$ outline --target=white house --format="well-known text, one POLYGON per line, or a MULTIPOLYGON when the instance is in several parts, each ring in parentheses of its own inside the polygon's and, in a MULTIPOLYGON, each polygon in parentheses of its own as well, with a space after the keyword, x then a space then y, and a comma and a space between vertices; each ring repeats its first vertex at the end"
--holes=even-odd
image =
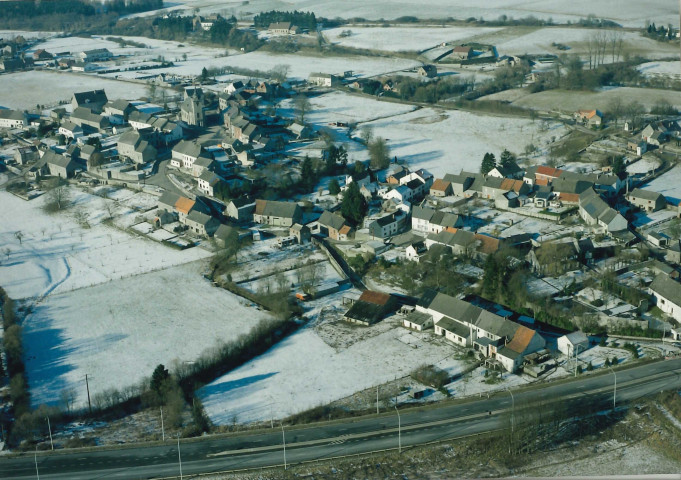
POLYGON ((14 110, 0 109, 0 128, 23 128, 27 123, 27 118, 26 114, 20 111, 14 110))
POLYGON ((557 347, 559 351, 569 357, 575 356, 575 352, 578 354, 586 350, 589 346, 589 338, 581 331, 576 331, 559 337, 557 341, 557 347))
POLYGON ((665 313, 679 322, 681 322, 681 284, 664 274, 660 274, 654 279, 649 288, 650 292, 655 298, 657 307, 665 313))
POLYGON ((311 73, 308 79, 308 83, 313 85, 326 87, 330 87, 338 85, 340 83, 340 79, 336 76, 331 74, 323 73, 311 73))

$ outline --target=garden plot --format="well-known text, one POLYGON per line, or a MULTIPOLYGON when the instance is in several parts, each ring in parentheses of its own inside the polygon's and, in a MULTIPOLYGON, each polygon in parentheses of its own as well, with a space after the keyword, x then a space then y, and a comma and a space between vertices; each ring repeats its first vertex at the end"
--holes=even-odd
MULTIPOLYGON (((294 268, 281 272, 286 281, 286 285, 291 287, 295 292, 300 291, 301 286, 299 281, 313 268, 316 279, 314 282, 316 286, 330 282, 337 282, 343 279, 330 263, 327 259, 313 265, 314 267, 294 268)), ((271 275, 267 275, 252 281, 239 284, 243 287, 253 292, 277 290, 277 273, 281 267, 277 264, 271 266, 274 270, 271 275)))
MULTIPOLYGON (((249 16, 255 13, 274 9, 283 10, 291 9, 313 11, 316 15, 328 18, 352 18, 361 17, 373 20, 384 18, 392 19, 404 16, 414 16, 427 19, 455 17, 462 20, 471 17, 489 19, 495 19, 503 14, 515 18, 522 18, 530 16, 558 22, 576 21, 591 14, 598 18, 610 19, 625 26, 643 27, 643 18, 665 25, 678 14, 678 6, 673 0, 662 0, 651 3, 647 2, 623 2, 616 0, 605 0, 598 2, 587 0, 577 0, 570 2, 555 0, 494 0, 476 4, 462 0, 429 0, 417 3, 406 0, 380 0, 372 2, 366 2, 362 0, 348 0, 341 2, 330 0, 315 1, 309 0, 293 0, 285 3, 280 0, 251 0, 247 4, 241 1, 207 0, 179 0, 170 8, 188 10, 199 8, 202 15, 211 12, 249 16)), ((151 14, 147 12, 141 15, 151 14)))
POLYGON ((545 155, 548 144, 566 134, 566 128, 559 123, 551 124, 545 130, 542 123, 524 119, 483 115, 460 111, 441 111, 431 108, 425 108, 413 112, 366 123, 372 127, 375 135, 387 139, 392 155, 408 162, 412 168, 426 168, 437 177, 450 173, 457 173, 462 169, 469 171, 478 171, 485 152, 492 152, 498 158, 504 148, 516 153, 522 153, 529 143, 540 149, 538 157, 545 155))
POLYGON ((660 162, 653 156, 644 156, 639 160, 626 166, 626 169, 629 174, 646 174, 660 166, 660 162))
POLYGON ((238 262, 235 269, 231 273, 234 282, 246 282, 261 276, 270 274, 274 271, 281 271, 294 269, 297 265, 311 261, 322 261, 327 259, 326 255, 311 244, 300 245, 296 244, 282 248, 278 247, 278 238, 270 238, 266 240, 253 242, 253 244, 239 251, 237 258, 238 262))
POLYGON ((86 373, 90 378, 90 393, 94 396, 108 389, 136 385, 160 363, 170 367, 177 362, 194 361, 204 350, 248 332, 260 319, 266 318, 267 314, 249 307, 247 302, 224 290, 212 286, 210 282, 202 278, 203 261, 111 282, 107 284, 50 296, 36 307, 23 323, 26 354, 26 367, 33 405, 58 403, 60 391, 73 388, 77 395, 76 406, 83 406, 87 399, 83 382, 86 373))
POLYGON ((323 32, 329 41, 347 47, 388 51, 421 51, 446 42, 462 42, 479 35, 495 33, 502 28, 478 27, 394 27, 387 28, 377 27, 345 26, 343 27, 330 29, 323 32), (350 35, 345 36, 344 32, 352 31, 350 35))
MULTIPOLYGON (((0 267, 0 282, 12 298, 30 298, 68 291, 143 273, 158 270, 208 257, 211 253, 201 248, 196 248, 180 251, 141 239, 102 223, 108 216, 107 205, 112 205, 113 201, 86 194, 75 188, 69 188, 74 205, 66 212, 50 215, 44 213, 42 207, 47 200, 46 196, 27 202, 4 191, 0 192, 0 198, 5 207, 0 213, 0 244, 4 245, 2 263, 0 267), (82 212, 82 218, 74 218, 75 212, 82 212), (15 232, 22 232, 21 241, 15 236, 15 232)), ((119 207, 112 211, 114 217, 132 212, 128 207, 119 207)))
POLYGON ((432 332, 422 334, 423 341, 397 325, 395 319, 383 321, 391 324, 392 328, 387 328, 380 324, 381 333, 373 336, 371 330, 378 326, 356 328, 358 332, 366 332, 367 337, 339 351, 328 344, 319 336, 314 328, 304 327, 259 357, 209 384, 199 391, 206 412, 215 424, 228 424, 234 421, 242 423, 268 420, 272 417, 280 418, 340 399, 359 391, 409 374, 416 366, 424 364, 435 364, 453 355, 455 347, 443 343, 430 341, 432 332), (410 347, 404 336, 415 337, 410 347))
POLYGON ((35 108, 36 104, 47 105, 55 105, 62 101, 70 101, 74 92, 85 91, 97 89, 105 89, 107 96, 110 100, 119 99, 136 99, 147 94, 147 87, 143 84, 120 81, 93 76, 68 72, 42 71, 33 70, 35 71, 20 72, 3 75, 3 84, 6 88, 0 89, 0 105, 8 108, 19 109, 30 109, 35 108), (50 85, 49 89, 44 87, 50 85))
POLYGON ((681 188, 679 187, 681 184, 681 165, 676 165, 673 169, 667 172, 642 187, 663 194, 667 200, 669 202, 675 205, 681 204, 681 188))

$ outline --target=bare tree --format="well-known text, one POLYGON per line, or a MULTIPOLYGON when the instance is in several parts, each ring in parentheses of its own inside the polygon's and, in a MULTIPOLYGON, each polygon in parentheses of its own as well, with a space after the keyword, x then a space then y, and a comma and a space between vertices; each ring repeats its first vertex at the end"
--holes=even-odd
POLYGON ((70 414, 72 410, 76 398, 76 394, 75 389, 71 388, 63 388, 60 393, 60 402, 63 408, 66 412, 70 414))
POLYGON ((8 260, 11 253, 12 253, 11 249, 7 247, 3 251, 7 258, 8 260))
POLYGON ((361 131, 360 136, 366 146, 372 141, 373 137, 373 129, 370 125, 366 125, 361 128, 361 131))
POLYGON ((46 195, 47 200, 44 208, 49 212, 60 211, 67 208, 70 204, 70 196, 67 184, 62 184, 60 178, 54 178, 48 182, 48 191, 46 195))
POLYGON ((623 42, 623 33, 618 30, 611 30, 609 33, 609 38, 608 38, 611 54, 612 62, 614 63, 619 61, 622 52, 623 42))
POLYGON ((294 104, 298 119, 301 123, 305 123, 305 118, 307 114, 312 108, 311 104, 309 100, 305 95, 299 94, 294 98, 294 104))
POLYGON ((279 82, 284 82, 287 78, 290 71, 291 66, 287 64, 276 64, 270 71, 271 78, 279 82))
POLYGON ((22 240, 24 236, 24 234, 20 231, 18 231, 14 233, 15 239, 16 237, 19 241, 21 246, 22 243, 22 240))

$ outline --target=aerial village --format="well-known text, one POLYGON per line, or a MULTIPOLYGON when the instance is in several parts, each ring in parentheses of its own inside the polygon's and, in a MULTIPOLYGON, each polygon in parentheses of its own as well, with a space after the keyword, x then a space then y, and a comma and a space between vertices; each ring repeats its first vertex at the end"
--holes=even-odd
MULTIPOLYGON (((105 88, 73 90, 70 100, 31 109, 0 109, 0 160, 11 205, 42 205, 52 218, 69 217, 72 237, 105 228, 109 237, 97 249, 115 245, 112 235, 144 241, 115 254, 112 261, 79 258, 78 262, 93 264, 108 283, 202 259, 201 272, 183 273, 173 291, 183 296, 182 278, 197 277, 202 289, 221 289, 238 299, 242 320, 266 314, 295 320, 300 330, 309 325, 338 352, 382 334, 397 340, 406 360, 393 372, 385 364, 357 390, 370 388, 425 368, 443 376, 438 384, 416 378, 394 395, 401 402, 422 402, 493 389, 498 385, 525 383, 561 375, 577 375, 642 357, 677 356, 681 350, 681 208, 678 195, 670 195, 668 177, 679 179, 681 118, 677 112, 655 113, 621 109, 616 116, 585 103, 580 109, 556 115, 536 114, 526 124, 542 130, 544 138, 523 149, 491 148, 461 165, 457 143, 466 139, 453 138, 436 169, 392 148, 402 139, 380 137, 376 128, 331 112, 323 123, 315 115, 325 100, 358 95, 361 102, 393 98, 409 83, 436 80, 446 61, 461 66, 476 56, 471 68, 506 69, 529 60, 513 55, 499 56, 493 46, 447 43, 425 51, 426 61, 403 70, 402 77, 387 73, 366 78, 352 71, 311 72, 305 80, 289 77, 285 68, 268 76, 225 74, 177 74, 130 68, 142 90, 136 99, 111 98, 105 88), (574 136, 591 139, 565 158, 546 153, 569 142, 574 136), (167 258, 170 264, 142 266, 144 257, 167 258), (140 271, 126 270, 125 263, 139 262, 140 271), (477 371, 475 381, 461 381, 477 371)), ((39 41, 3 38, 0 72, 67 71, 83 76, 123 74, 127 59, 104 48, 60 52, 44 50, 39 41)), ((17 244, 1 252, 2 265, 9 265, 31 238, 60 237, 50 221, 32 231, 29 223, 10 232, 17 244)), ((230 423, 236 407, 219 395, 212 399, 209 386, 202 396, 208 414, 215 423, 230 423)), ((264 30, 273 37, 304 37, 311 33, 288 22, 275 22, 264 30)), ((269 416, 270 403, 253 411, 244 410, 238 421, 262 421, 269 416)), ((96 288, 99 279, 89 277, 84 285, 53 286, 61 296, 73 294, 80 288, 96 288)), ((220 16, 196 16, 195 28, 209 31, 220 16)), ((541 82, 543 70, 527 71, 525 82, 541 82)), ((62 248, 72 269, 79 250, 62 248)), ((357 393, 348 384, 329 402, 357 393)), ((165 60, 150 65, 148 70, 163 68, 165 60)), ((530 62, 539 66, 547 58, 535 58, 530 62)), ((36 299, 52 293, 38 289, 36 299)), ((428 131, 429 118, 417 127, 428 131)), ((366 344, 380 354, 381 345, 366 344)), ((43 393, 35 402, 50 401, 43 393)))

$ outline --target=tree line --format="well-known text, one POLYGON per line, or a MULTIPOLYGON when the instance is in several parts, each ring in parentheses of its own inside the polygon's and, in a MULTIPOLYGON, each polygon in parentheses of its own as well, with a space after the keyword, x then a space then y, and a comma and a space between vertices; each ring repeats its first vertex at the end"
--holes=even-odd
POLYGON ((32 1, 15 1, 0 2, 0 27, 51 30, 70 30, 101 21, 104 24, 115 19, 119 16, 163 8, 163 0, 112 0, 104 4, 100 1, 88 0, 32 1), (93 18, 98 19, 93 23, 93 18))
POLYGON ((290 22, 292 25, 312 31, 315 31, 317 26, 317 19, 314 13, 310 12, 300 12, 295 10, 290 12, 272 10, 274 11, 263 12, 254 16, 253 20, 255 28, 268 28, 271 23, 284 22, 290 22))

